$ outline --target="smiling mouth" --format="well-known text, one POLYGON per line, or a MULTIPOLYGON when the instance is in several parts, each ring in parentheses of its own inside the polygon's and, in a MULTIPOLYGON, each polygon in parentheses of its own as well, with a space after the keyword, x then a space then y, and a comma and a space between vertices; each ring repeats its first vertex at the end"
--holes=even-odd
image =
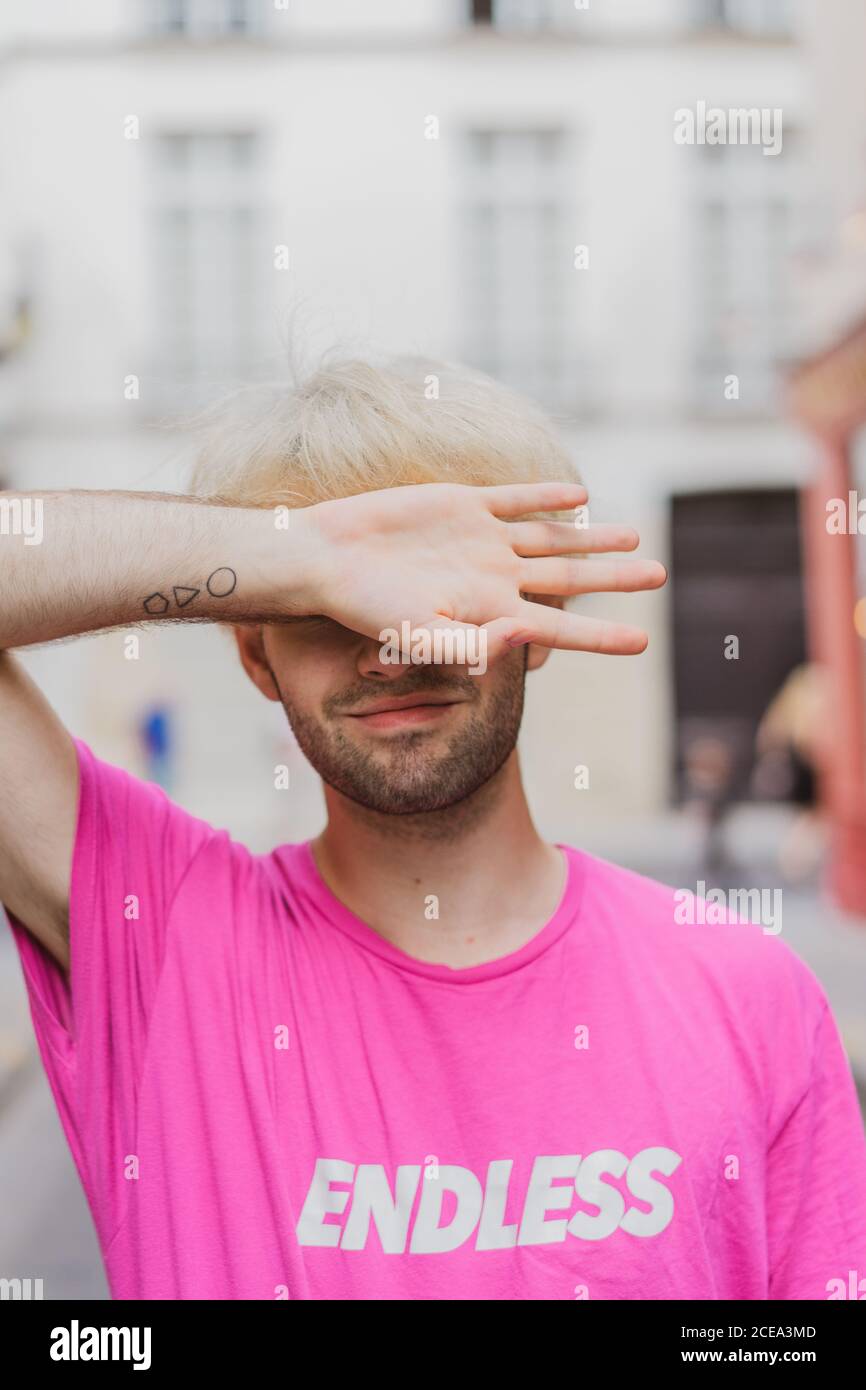
POLYGON ((461 700, 434 700, 417 695, 398 700, 380 702, 369 709, 356 712, 349 712, 347 716, 365 727, 378 729, 401 728, 436 722, 441 719, 458 704, 465 703, 461 700))

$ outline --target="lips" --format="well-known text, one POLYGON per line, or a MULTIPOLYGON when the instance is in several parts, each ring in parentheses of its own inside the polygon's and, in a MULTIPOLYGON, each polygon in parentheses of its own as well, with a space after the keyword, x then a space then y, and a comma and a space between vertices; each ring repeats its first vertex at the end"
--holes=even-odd
POLYGON ((450 705, 457 702, 452 698, 440 697, 427 693, 418 693, 399 697, 393 697, 374 702, 362 710, 350 713, 351 717, 358 718, 364 718, 374 715, 409 709, 450 705))
POLYGON ((349 717, 357 721, 366 728, 381 729, 403 728, 437 722, 461 700, 443 698, 430 694, 416 694, 402 697, 383 698, 359 711, 349 713, 349 717))

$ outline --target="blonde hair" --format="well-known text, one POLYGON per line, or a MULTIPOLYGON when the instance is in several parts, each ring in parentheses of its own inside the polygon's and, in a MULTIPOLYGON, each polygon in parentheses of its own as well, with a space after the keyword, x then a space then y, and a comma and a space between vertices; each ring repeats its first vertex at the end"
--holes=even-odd
POLYGON ((433 359, 403 357, 378 365, 356 358, 325 363, 301 383, 251 386, 228 397, 204 423, 204 440, 192 472, 191 489, 195 496, 225 505, 302 507, 320 501, 396 486, 436 482, 489 485, 521 481, 577 480, 577 471, 548 418, 533 404, 479 372, 433 359))

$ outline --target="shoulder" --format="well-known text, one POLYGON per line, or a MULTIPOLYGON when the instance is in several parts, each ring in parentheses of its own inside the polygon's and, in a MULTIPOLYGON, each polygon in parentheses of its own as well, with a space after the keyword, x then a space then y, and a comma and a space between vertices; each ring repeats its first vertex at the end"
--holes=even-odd
POLYGON ((795 1030, 802 1044, 808 1046, 827 1006, 826 996, 814 973, 784 940, 784 890, 778 887, 735 886, 721 890, 697 883, 680 887, 664 884, 601 859, 580 853, 584 876, 581 920, 602 935, 621 961, 638 963, 647 982, 700 1000, 703 1008, 733 1012, 763 1028, 773 1012, 779 1026, 795 1030))

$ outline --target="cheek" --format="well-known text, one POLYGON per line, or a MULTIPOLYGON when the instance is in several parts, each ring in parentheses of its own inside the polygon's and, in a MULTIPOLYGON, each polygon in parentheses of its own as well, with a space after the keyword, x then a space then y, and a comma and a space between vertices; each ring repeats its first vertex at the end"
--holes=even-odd
POLYGON ((482 676, 472 678, 474 683, 478 682, 484 694, 491 693, 502 686, 511 686, 522 679, 528 667, 530 653, 534 649, 533 644, 526 644, 507 652, 489 669, 482 676))
POLYGON ((523 688, 527 648, 523 647, 503 656, 495 665, 482 674, 469 676, 474 698, 467 708, 467 714, 476 715, 482 712, 481 717, 489 717, 491 711, 505 704, 511 704, 515 697, 515 692, 523 688))
POLYGON ((311 632, 293 633, 274 628, 266 641, 270 664, 284 700, 301 710, 318 710, 326 698, 335 691, 351 683, 355 669, 351 652, 345 644, 311 632))

